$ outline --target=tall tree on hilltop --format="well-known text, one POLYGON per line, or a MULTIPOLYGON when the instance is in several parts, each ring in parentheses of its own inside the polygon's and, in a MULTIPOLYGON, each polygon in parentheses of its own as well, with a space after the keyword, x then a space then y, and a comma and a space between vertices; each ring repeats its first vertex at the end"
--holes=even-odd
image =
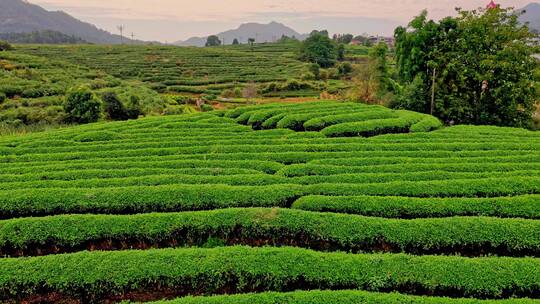
POLYGON ((337 44, 332 40, 328 36, 326 31, 319 32, 315 31, 302 43, 300 50, 300 59, 304 61, 315 63, 324 68, 330 67, 334 65, 337 59, 338 55, 337 44))
POLYGON ((214 35, 212 35, 207 38, 207 41, 205 45, 207 47, 214 46, 218 46, 222 43, 218 36, 214 35))

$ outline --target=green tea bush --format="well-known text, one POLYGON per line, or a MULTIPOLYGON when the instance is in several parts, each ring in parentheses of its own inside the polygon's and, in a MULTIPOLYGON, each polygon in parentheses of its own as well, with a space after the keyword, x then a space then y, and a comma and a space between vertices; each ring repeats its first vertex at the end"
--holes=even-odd
POLYGON ((190 296, 167 301, 151 302, 157 304, 273 304, 277 303, 300 304, 326 303, 329 304, 367 304, 371 303, 392 304, 400 304, 404 303, 415 304, 514 304, 533 304, 537 301, 533 299, 482 300, 473 299, 421 296, 417 296, 405 295, 397 293, 378 293, 355 290, 323 291, 316 290, 314 291, 298 291, 282 293, 273 292, 242 294, 236 295, 200 296, 190 296))
POLYGON ((540 277, 540 262, 534 258, 506 258, 498 257, 472 258, 437 256, 413 256, 402 254, 367 254, 355 255, 343 253, 323 253, 294 248, 264 248, 226 247, 211 249, 191 249, 132 250, 113 252, 87 252, 20 259, 1 259, 0 297, 3 301, 22 299, 44 290, 96 302, 102 301, 112 296, 120 298, 130 292, 142 292, 160 287, 172 291, 177 290, 180 296, 203 290, 205 294, 214 294, 222 289, 237 293, 255 291, 286 291, 292 289, 361 289, 371 291, 397 291, 414 294, 422 291, 431 295, 451 294, 458 297, 505 298, 533 296, 538 293, 540 277), (471 278, 485 278, 482 280, 471 280, 471 278))
POLYGON ((83 247, 85 243, 107 239, 115 242, 136 240, 151 244, 158 244, 165 240, 191 246, 204 244, 210 239, 222 240, 223 244, 255 244, 259 240, 275 245, 286 245, 295 240, 298 246, 322 250, 338 250, 360 252, 382 251, 387 252, 405 252, 417 254, 473 254, 481 251, 481 255, 494 254, 519 256, 540 254, 540 240, 536 237, 540 232, 540 220, 506 219, 475 217, 458 217, 435 219, 402 220, 319 213, 285 209, 223 209, 225 210, 160 214, 120 215, 72 215, 43 218, 14 219, 0 222, 0 253, 9 254, 9 250, 47 250, 52 247, 61 248, 66 251, 83 247))

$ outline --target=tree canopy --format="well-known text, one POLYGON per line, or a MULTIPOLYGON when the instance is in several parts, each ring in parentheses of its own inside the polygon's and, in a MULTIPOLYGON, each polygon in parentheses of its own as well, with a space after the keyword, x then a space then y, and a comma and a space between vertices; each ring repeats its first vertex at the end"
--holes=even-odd
POLYGON ((313 31, 310 35, 302 44, 300 50, 300 59, 304 61, 315 63, 324 68, 330 67, 334 65, 337 60, 338 54, 338 49, 337 45, 333 40, 328 37, 327 31, 313 31))
POLYGON ((218 36, 214 35, 212 35, 208 37, 205 46, 209 47, 210 46, 218 46, 222 43, 218 36))
POLYGON ((456 18, 448 17, 438 22, 428 19, 425 11, 411 21, 407 28, 399 27, 395 30, 397 74, 403 89, 397 102, 397 107, 410 109, 423 112, 430 112, 448 122, 476 124, 489 124, 507 126, 526 126, 530 124, 536 92, 533 87, 533 74, 536 63, 532 57, 533 49, 529 44, 532 35, 526 25, 519 24, 517 15, 508 9, 495 8, 486 10, 470 11, 457 10, 459 14, 456 18))
POLYGON ((13 48, 8 42, 0 40, 0 51, 5 51, 12 50, 13 48))

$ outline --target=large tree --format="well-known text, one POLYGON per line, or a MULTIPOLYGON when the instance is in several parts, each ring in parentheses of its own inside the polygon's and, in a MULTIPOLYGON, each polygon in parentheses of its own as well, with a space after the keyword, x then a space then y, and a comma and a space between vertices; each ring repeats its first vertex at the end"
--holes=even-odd
POLYGON ((310 35, 302 44, 300 51, 300 56, 301 60, 309 62, 316 63, 320 66, 324 68, 330 67, 334 65, 337 59, 338 55, 337 48, 337 44, 333 40, 329 38, 326 31, 317 32, 319 31, 313 31, 310 35))
POLYGON ((218 46, 222 43, 218 36, 214 35, 212 35, 208 37, 205 46, 209 47, 210 46, 218 46))
POLYGON ((419 16, 413 19, 407 28, 400 27, 395 30, 397 67, 400 83, 404 86, 397 104, 398 107, 431 113, 448 122, 513 126, 526 126, 530 124, 535 96, 533 88, 533 72, 536 63, 531 56, 533 49, 528 44, 531 34, 527 27, 518 23, 518 16, 508 9, 495 8, 486 10, 470 11, 458 11, 459 15, 455 18, 448 17, 438 22, 428 19, 425 11, 419 16))

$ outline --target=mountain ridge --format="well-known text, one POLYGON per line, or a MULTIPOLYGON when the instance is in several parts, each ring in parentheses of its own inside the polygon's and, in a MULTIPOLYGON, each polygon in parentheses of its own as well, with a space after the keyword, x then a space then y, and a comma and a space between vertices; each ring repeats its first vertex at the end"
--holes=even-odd
MULTIPOLYGON (((240 43, 247 43, 249 38, 254 38, 258 42, 273 42, 285 35, 291 37, 295 37, 301 40, 305 39, 308 35, 299 33, 293 29, 281 23, 273 21, 267 24, 252 22, 241 24, 238 28, 229 30, 216 34, 224 44, 232 44, 234 39, 238 39, 240 43)), ((173 45, 184 46, 194 46, 201 47, 205 45, 208 36, 202 37, 192 37, 186 40, 174 42, 173 45)))
MULTIPOLYGON (((49 11, 37 5, 21 0, 0 0, 0 33, 27 33, 39 31, 56 31, 71 36, 75 36, 91 43, 102 44, 120 44, 122 40, 120 35, 116 35, 101 29, 92 24, 79 20, 63 11, 49 11)), ((123 42, 134 42, 124 36, 123 42)))
POLYGON ((532 2, 527 5, 518 11, 525 11, 525 13, 519 18, 520 22, 525 23, 527 22, 529 24, 529 28, 533 29, 539 32, 540 32, 540 3, 538 2, 532 2))

